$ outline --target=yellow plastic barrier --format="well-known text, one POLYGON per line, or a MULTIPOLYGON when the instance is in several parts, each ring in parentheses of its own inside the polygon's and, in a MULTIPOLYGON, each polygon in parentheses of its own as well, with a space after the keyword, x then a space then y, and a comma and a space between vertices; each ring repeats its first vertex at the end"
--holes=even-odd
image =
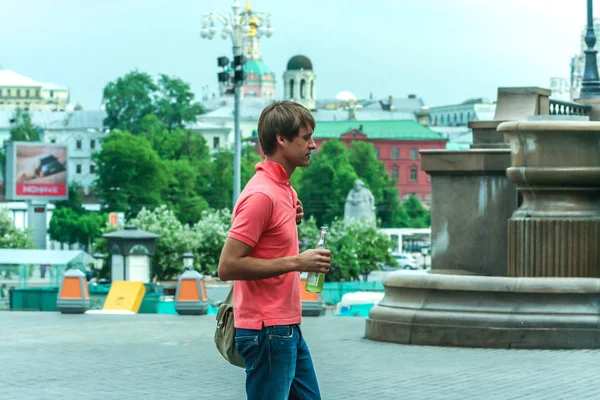
POLYGON ((145 287, 142 282, 124 281, 116 281, 112 283, 111 288, 103 306, 103 311, 129 311, 134 313, 138 312, 145 294, 145 287))

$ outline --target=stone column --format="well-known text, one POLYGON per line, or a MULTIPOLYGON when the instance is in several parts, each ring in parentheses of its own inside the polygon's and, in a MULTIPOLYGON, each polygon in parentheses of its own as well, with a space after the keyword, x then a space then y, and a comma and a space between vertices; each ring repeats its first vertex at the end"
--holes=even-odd
POLYGON ((505 142, 504 135, 497 131, 497 127, 504 121, 472 121, 468 123, 468 127, 472 129, 473 143, 470 148, 474 149, 495 148, 509 148, 507 143, 505 142))
POLYGON ((600 123, 590 122, 508 122, 500 125, 497 130, 504 133, 511 149, 511 167, 507 169, 507 178, 517 184, 524 201, 509 220, 508 275, 515 277, 600 277, 600 123))
POLYGON ((461 151, 433 150, 421 150, 422 169, 431 175, 432 181, 432 273, 471 274, 501 276, 506 276, 506 253, 507 237, 506 233, 508 220, 517 206, 517 198, 516 187, 505 178, 505 170, 510 164, 510 149, 472 149, 461 151))

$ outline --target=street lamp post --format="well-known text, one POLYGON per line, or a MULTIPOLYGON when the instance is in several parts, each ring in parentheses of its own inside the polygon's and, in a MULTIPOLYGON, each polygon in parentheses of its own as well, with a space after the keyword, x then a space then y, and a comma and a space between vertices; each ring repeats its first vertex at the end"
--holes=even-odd
POLYGON ((191 271, 193 270, 194 260, 194 256, 192 253, 188 252, 187 252, 183 254, 182 255, 184 266, 184 267, 187 271, 191 271))
POLYGON ((585 51, 585 66, 580 97, 581 98, 595 98, 600 97, 600 80, 597 63, 597 52, 595 49, 596 39, 593 22, 593 0, 587 0, 587 29, 585 37, 585 41, 588 48, 585 51))
POLYGON ((101 271, 104 265, 106 255, 102 253, 97 252, 93 254, 93 257, 95 261, 95 265, 94 266, 96 270, 101 271))
MULTIPOLYGON (((274 30, 270 25, 271 14, 264 12, 255 12, 247 5, 246 9, 242 11, 239 1, 236 0, 232 7, 232 11, 204 13, 203 18, 203 27, 200 33, 201 38, 212 39, 216 32, 215 21, 218 21, 224 25, 221 36, 224 40, 231 37, 233 48, 234 66, 236 66, 235 60, 242 60, 242 48, 244 37, 252 30, 251 25, 256 25, 257 27, 255 34, 258 37, 264 36, 269 37, 273 34, 274 30)), ((243 69, 239 75, 234 75, 234 174, 233 205, 234 207, 241 190, 241 143, 240 120, 240 105, 241 89, 243 85, 243 69)))

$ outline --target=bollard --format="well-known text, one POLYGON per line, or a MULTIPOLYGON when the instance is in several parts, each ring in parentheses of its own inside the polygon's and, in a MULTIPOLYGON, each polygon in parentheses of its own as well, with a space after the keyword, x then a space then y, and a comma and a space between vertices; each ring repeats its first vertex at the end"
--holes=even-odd
POLYGON ((194 270, 186 270, 180 277, 178 281, 175 298, 175 308, 178 314, 183 315, 204 315, 207 311, 207 304, 208 300, 205 285, 204 278, 201 274, 194 270))
POLYGON ((70 269, 65 272, 59 289, 59 293, 57 301, 57 307, 60 312, 66 314, 81 314, 86 312, 90 304, 90 299, 87 282, 84 273, 77 269, 70 269))

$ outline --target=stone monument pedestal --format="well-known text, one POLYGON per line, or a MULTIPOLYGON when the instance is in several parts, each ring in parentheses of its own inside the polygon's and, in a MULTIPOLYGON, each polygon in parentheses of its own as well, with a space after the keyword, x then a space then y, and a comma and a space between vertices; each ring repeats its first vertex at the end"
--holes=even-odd
MULTIPOLYGON (((385 297, 372 309, 366 322, 365 338, 406 344, 481 347, 566 349, 600 348, 600 180, 600 123, 565 121, 505 122, 497 127, 509 144, 500 143, 498 134, 490 135, 488 143, 465 152, 422 151, 422 168, 432 176, 432 270, 427 274, 399 271, 388 274, 384 280, 385 297), (523 203, 516 209, 516 187, 523 196, 523 203)), ((546 92, 534 89, 513 100, 514 104, 498 102, 497 113, 510 120, 508 111, 515 112, 516 106, 526 104, 535 109, 530 115, 545 115, 546 92)), ((474 128, 474 140, 478 134, 494 128, 480 125, 474 128)), ((507 93, 513 97, 517 93, 511 89, 507 93)))
POLYGON ((372 308, 366 323, 365 337, 369 339, 404 344, 470 347, 572 349, 600 348, 600 279, 568 278, 521 278, 448 275, 431 273, 424 275, 411 272, 397 271, 389 274, 384 280, 385 296, 381 302, 372 308))

